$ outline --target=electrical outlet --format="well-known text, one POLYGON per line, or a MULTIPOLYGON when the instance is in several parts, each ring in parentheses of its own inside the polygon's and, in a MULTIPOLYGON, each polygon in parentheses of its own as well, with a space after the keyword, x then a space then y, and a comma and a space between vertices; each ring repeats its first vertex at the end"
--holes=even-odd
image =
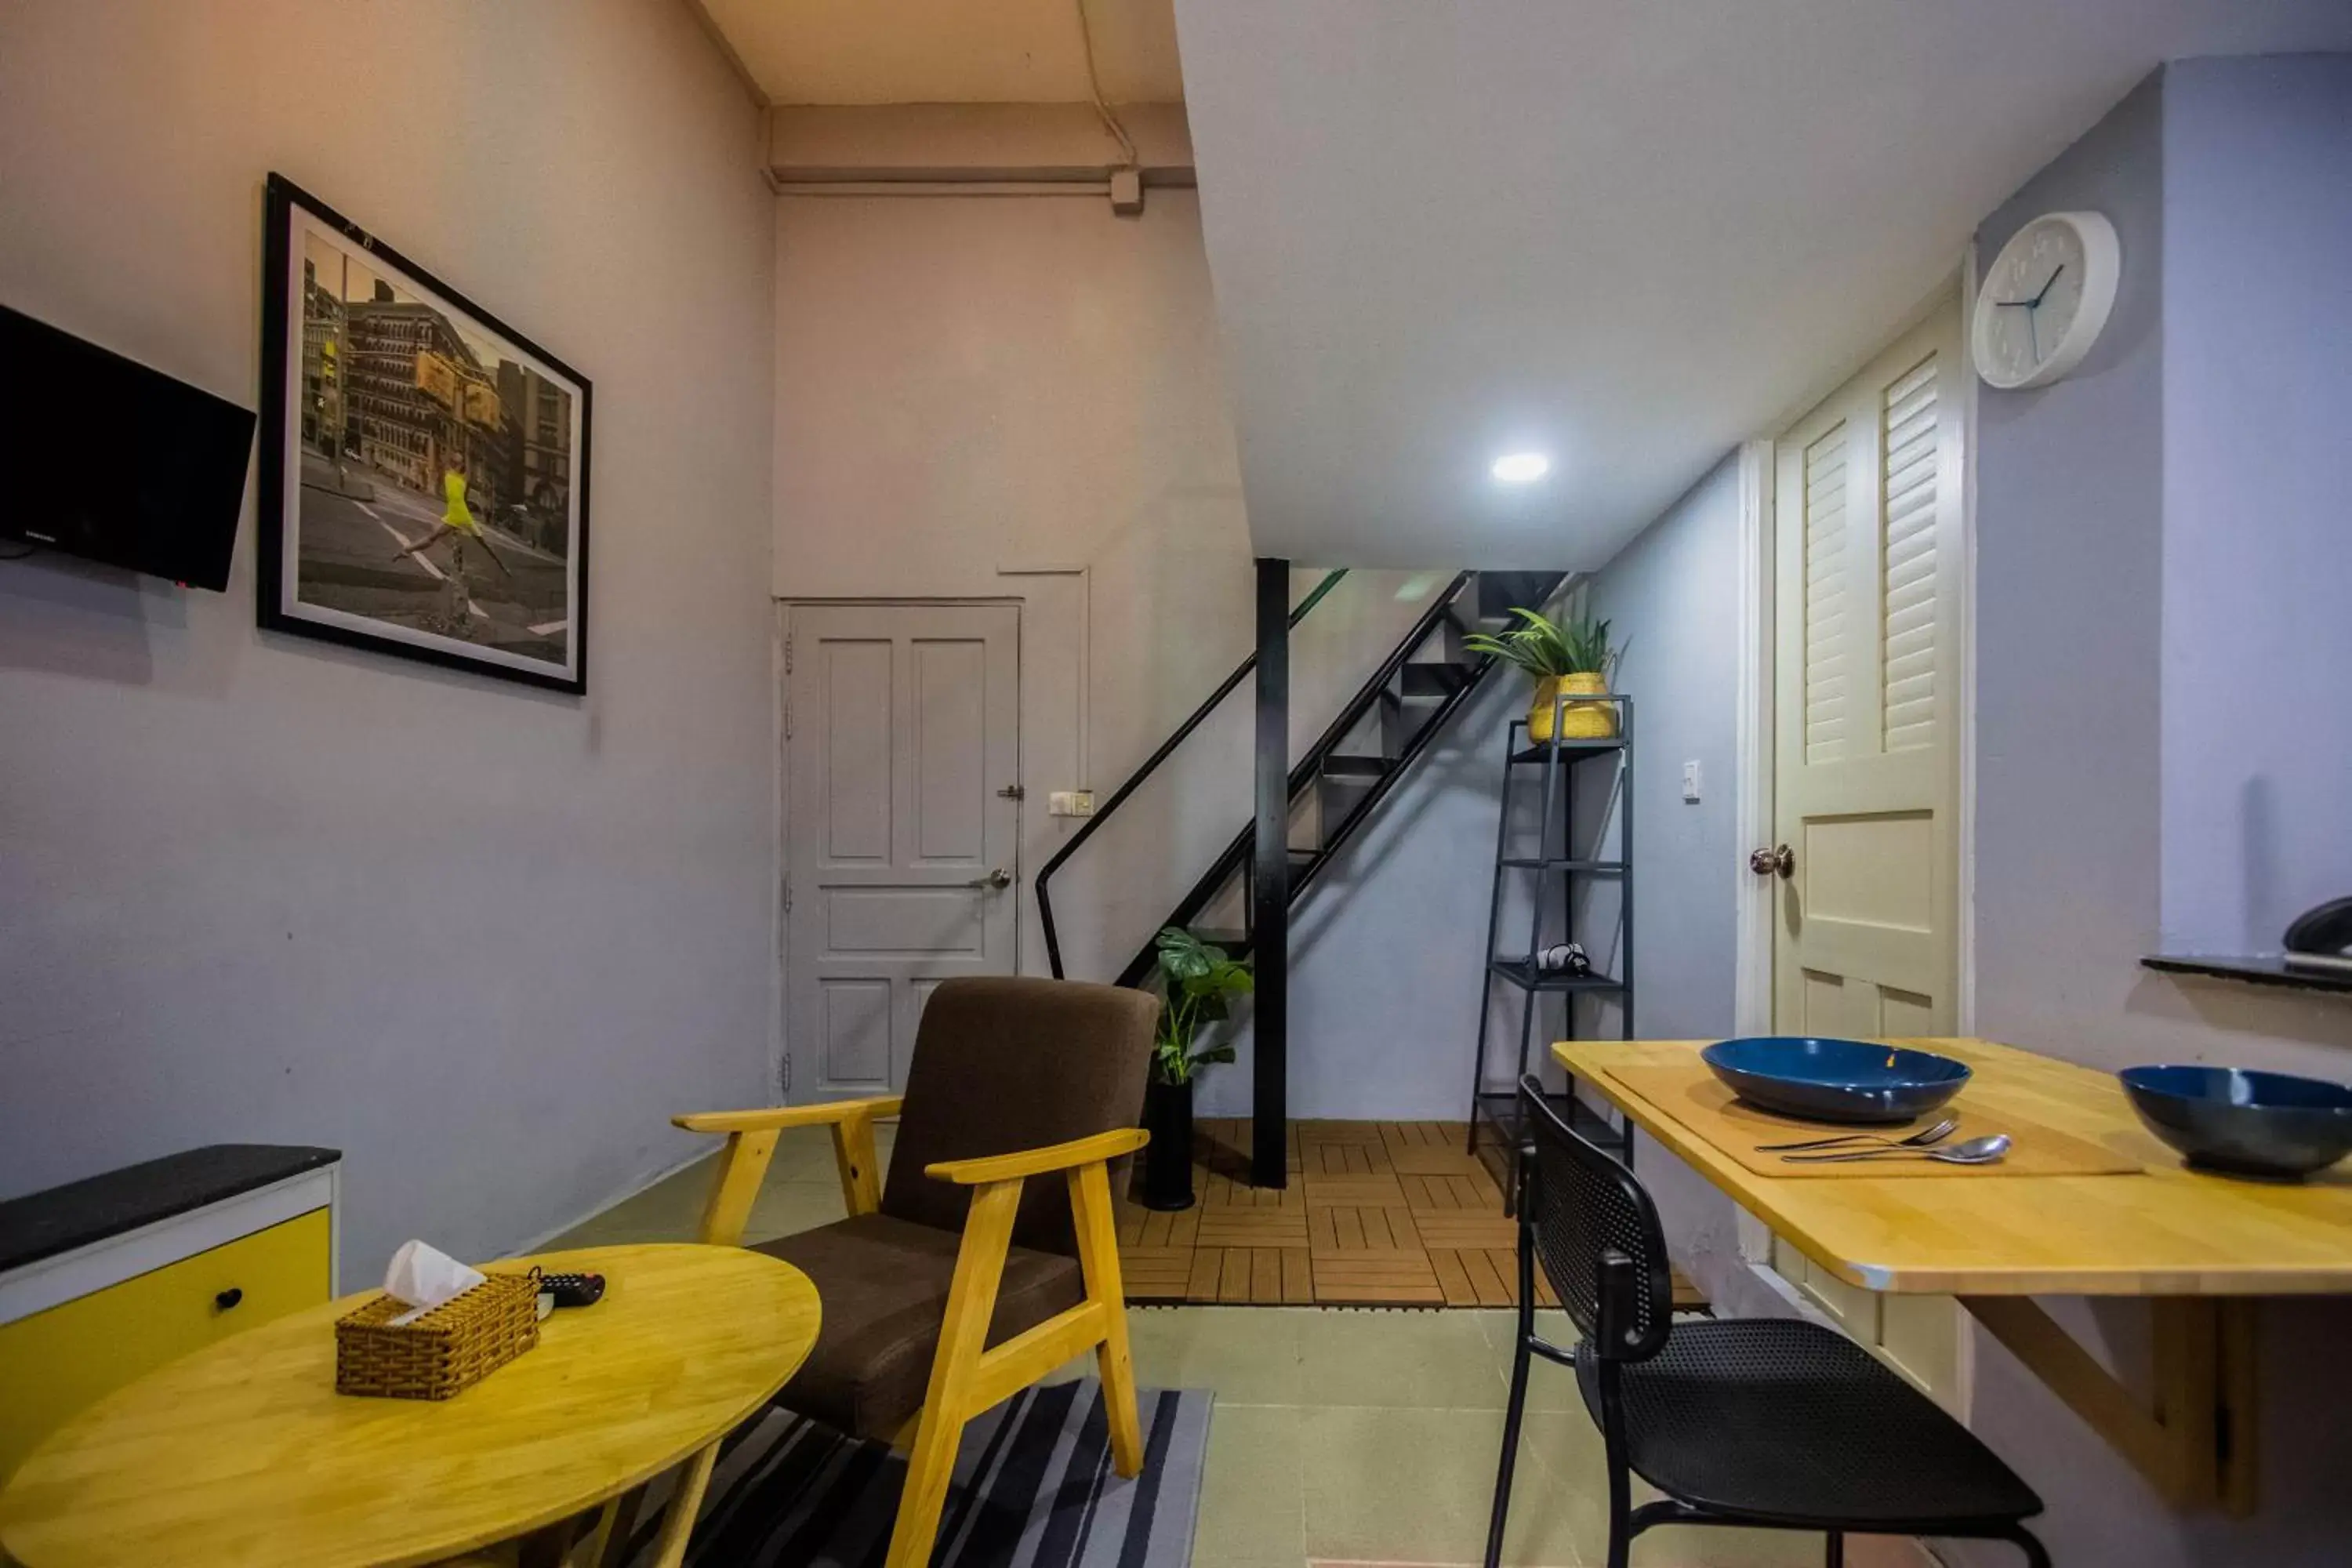
POLYGON ((1049 794, 1048 816, 1076 817, 1090 817, 1095 812, 1095 795, 1090 791, 1055 791, 1049 794))
POLYGON ((1700 764, 1696 759, 1684 763, 1682 778, 1682 799, 1687 803, 1696 803, 1701 799, 1700 764))

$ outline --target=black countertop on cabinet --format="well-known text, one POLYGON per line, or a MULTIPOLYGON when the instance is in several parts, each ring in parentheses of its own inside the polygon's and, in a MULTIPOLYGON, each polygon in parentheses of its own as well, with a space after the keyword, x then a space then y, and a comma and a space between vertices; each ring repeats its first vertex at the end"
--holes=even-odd
POLYGON ((0 1203, 0 1271, 11 1269, 252 1191, 340 1161, 340 1152, 325 1148, 257 1144, 215 1144, 155 1159, 0 1203))

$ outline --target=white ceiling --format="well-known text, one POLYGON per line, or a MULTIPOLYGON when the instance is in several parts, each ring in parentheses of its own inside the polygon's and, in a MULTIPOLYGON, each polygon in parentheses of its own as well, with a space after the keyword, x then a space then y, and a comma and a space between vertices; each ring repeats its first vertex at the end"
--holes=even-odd
POLYGON ((2165 58, 2352 46, 2352 5, 2335 0, 1176 0, 1177 20, 1212 270, 1224 333, 1255 543, 1262 552, 1320 565, 1597 566, 1739 439, 1766 433, 1832 385, 1951 275, 1974 226, 2165 58), (1550 478, 1518 492, 1496 487, 1486 469, 1496 453, 1531 447, 1551 453, 1550 478))
MULTIPOLYGON (((1089 97, 1076 0, 695 0, 762 93, 775 104, 840 104, 1087 101, 1089 97)), ((1085 0, 1103 92, 1113 103, 1180 102, 1183 96, 1171 0, 1085 0)))

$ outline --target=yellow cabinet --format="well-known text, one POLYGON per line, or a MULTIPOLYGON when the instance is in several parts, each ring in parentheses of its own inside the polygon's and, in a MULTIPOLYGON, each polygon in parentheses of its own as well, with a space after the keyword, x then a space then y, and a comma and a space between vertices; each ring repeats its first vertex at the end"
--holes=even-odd
POLYGON ((5 1479, 47 1432, 99 1396, 218 1338, 331 1298, 331 1211, 323 1206, 0 1326, 0 1480, 5 1479))

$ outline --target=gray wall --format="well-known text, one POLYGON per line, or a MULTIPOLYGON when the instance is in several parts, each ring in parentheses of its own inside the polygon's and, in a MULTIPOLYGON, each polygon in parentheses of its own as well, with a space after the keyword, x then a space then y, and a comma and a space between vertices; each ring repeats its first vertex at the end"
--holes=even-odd
POLYGON ((2352 895, 2352 814, 2344 796, 2351 752, 2352 505, 2347 505, 2345 452, 2352 433, 2352 56, 2182 61, 2165 82, 2164 642, 2162 928, 2167 943, 2201 951, 2274 951, 2290 919, 2324 899, 2352 895))
MULTIPOLYGON (((1456 1119, 1467 1113, 1495 854, 1504 725, 1525 713, 1527 680, 1507 671, 1490 679, 1336 861, 1294 918, 1289 1091, 1296 1116, 1456 1119)), ((1617 685, 1636 696, 1637 1018, 1643 1035, 1714 1036, 1729 1030, 1733 1008, 1734 767, 1738 610, 1737 457, 1720 462, 1586 587, 1593 613, 1609 616, 1625 650, 1617 685), (1681 764, 1698 759, 1706 786, 1697 805, 1680 799, 1681 764)), ((1492 1083, 1506 1086, 1517 1045, 1520 993, 1498 983, 1490 992, 1492 1083)), ((1201 1080, 1204 1113, 1247 1114, 1249 1032, 1243 1028, 1241 1061, 1201 1080)), ((1729 1235, 1729 1213, 1706 1205, 1699 1190, 1676 1239, 1703 1247, 1729 1235)), ((1605 882, 1583 913, 1596 931, 1616 928, 1614 891, 1605 882)), ((1506 902, 1507 945, 1524 942, 1527 906, 1517 884, 1506 902)), ((1557 1006, 1544 1005, 1533 1031, 1535 1060, 1561 1032, 1557 1006)), ((1601 1009, 1580 1022, 1587 1032, 1616 1033, 1615 1013, 1601 1009)), ((1614 942, 1590 943, 1603 967, 1617 963, 1614 942)), ((1613 835, 1614 808, 1587 828, 1613 835)), ((1523 805, 1536 794, 1523 777, 1523 805)))
POLYGON ((772 983, 769 513, 773 205, 756 171, 760 117, 688 9, 669 0, 362 3, 125 1, 0 8, 0 300, 251 406, 257 400, 262 178, 279 169, 581 369, 594 383, 592 694, 581 700, 256 631, 250 523, 224 595, 38 559, 0 565, 0 1196, 213 1140, 303 1141, 346 1151, 346 1278, 364 1279, 412 1233, 461 1254, 489 1254, 571 1221, 694 1148, 665 1121, 677 1109, 762 1100, 772 983))
MULTIPOLYGON (((1741 617, 1738 458, 1728 455, 1596 575, 1586 590, 1586 610, 1609 621, 1622 652, 1614 685, 1634 698, 1636 1032, 1646 1038, 1717 1037, 1733 1028, 1738 876, 1736 756, 1741 617), (1700 764, 1701 800, 1684 801, 1681 776, 1689 761, 1700 764)), ((1614 924, 1614 883, 1595 883, 1592 913, 1605 924, 1614 924)), ((1596 1007, 1593 1025, 1614 1026, 1613 1007, 1596 1007)))
MULTIPOLYGON (((1623 650, 1615 685, 1634 697, 1635 1033, 1649 1038, 1718 1038, 1736 1032, 1737 898, 1745 850, 1738 841, 1737 735, 1741 631, 1739 458, 1736 451, 1723 459, 1594 577, 1585 594, 1589 612, 1608 618, 1623 650), (1683 765, 1699 763, 1702 798, 1695 804, 1682 798, 1683 765)), ((1635 1156, 1678 1265, 1718 1303, 1764 1295, 1739 1257, 1736 1209, 1721 1192, 1665 1150, 1645 1140, 1635 1156)), ((1586 909, 1600 930, 1615 923, 1615 885, 1598 881, 1586 909)), ((1619 1026, 1613 1005, 1581 1006, 1584 1033, 1612 1035, 1619 1026)))
MULTIPOLYGON (((1293 923, 1289 1053, 1291 1112, 1297 1116, 1459 1120, 1467 1110, 1492 877, 1503 727, 1526 706, 1522 683, 1498 674, 1461 710, 1299 905, 1293 923)), ((1249 1073, 1246 1036, 1242 1063, 1218 1070, 1213 1102, 1227 1114, 1246 1114, 1249 1073)))
MULTIPOLYGON (((2352 663, 2352 620, 2313 613, 2352 559, 2352 530, 2317 525, 2307 496, 2341 474, 2340 438, 2326 418, 2242 422, 2256 384, 2340 384, 2347 310, 2339 245, 2331 297, 2308 245, 2341 232, 2352 190, 2342 175, 2347 95, 2338 62, 2192 61, 2145 84, 1984 223, 1976 242, 1987 258, 2030 216, 2053 209, 2095 207, 2116 223, 2125 252, 2122 290, 2105 338, 2076 374, 2047 389, 1981 396, 1977 443, 1977 995, 1979 1033, 2101 1068, 2164 1059, 2230 1061, 2339 1078, 2352 1074, 2352 1008, 2214 984, 2172 982, 2136 967, 2173 919, 2172 888, 2200 902, 2245 885, 2248 847, 2334 865, 2343 891, 2342 820, 2296 816, 2308 782, 2352 775, 2340 713, 2315 714, 2306 676, 2352 663), (2219 455, 2184 420, 2221 419, 2259 449, 2219 455), (2276 253, 2221 225, 2246 221, 2294 242, 2276 253), (2210 657, 2222 662, 2231 690, 2221 699, 2195 667, 2210 657), (2175 884, 2163 870, 2178 855, 2197 872, 2175 884), (2282 780, 2265 805, 2246 778, 2282 780), (2213 257, 2242 275, 2220 289, 2213 257)), ((2340 1562, 2352 1509, 2339 1484, 2349 1452, 2337 1410, 2351 1389, 2339 1351, 2352 1316, 2337 1302, 2273 1302, 2263 1311, 2263 1506, 2248 1522, 2178 1515, 1995 1342, 1979 1332, 1973 1424, 2050 1501, 2042 1530, 2060 1562, 2127 1568, 2340 1562)), ((2135 1380, 2145 1367, 2146 1316, 2126 1304, 2049 1303, 2087 1343, 2135 1380)), ((2011 1562, 1994 1549, 1966 1549, 1970 1564, 2011 1562)), ((2242 927, 2247 902, 2226 898, 2229 923, 2242 927)))
MULTIPOLYGON (((1294 1114, 1317 1117, 1458 1118, 1467 1113, 1495 854, 1504 725, 1525 712, 1527 681, 1507 672, 1489 680, 1339 858, 1294 918, 1289 1089, 1294 1114)), ((1636 697, 1637 1020, 1644 1036, 1720 1036, 1732 1026, 1737 861, 1734 766, 1738 620, 1738 463, 1727 457, 1586 586, 1592 613, 1609 616, 1625 650, 1617 685, 1636 697), (1682 763, 1701 762, 1703 801, 1681 800, 1682 763)), ((1680 1249, 1698 1254, 1730 1246, 1730 1214, 1693 1177, 1687 1204, 1671 1191, 1661 1197, 1680 1249)), ((1242 1061, 1202 1079, 1202 1112, 1239 1116, 1249 1111, 1249 1031, 1239 1031, 1242 1061)), ((1497 983, 1490 991, 1492 1083, 1506 1085, 1517 1043, 1519 993, 1497 983)), ((1593 930, 1615 929, 1614 889, 1602 883, 1583 913, 1593 930)), ((1534 1028, 1534 1059, 1562 1032, 1557 1005, 1542 1006, 1534 1028)), ((1517 885, 1506 901, 1506 933, 1523 942, 1527 907, 1517 885)), ((1614 1010, 1595 1009, 1580 1022, 1585 1032, 1615 1034, 1614 1010)), ((1614 805, 1586 829, 1614 834, 1614 805)), ((1592 943, 1597 962, 1613 967, 1616 947, 1592 943)))

